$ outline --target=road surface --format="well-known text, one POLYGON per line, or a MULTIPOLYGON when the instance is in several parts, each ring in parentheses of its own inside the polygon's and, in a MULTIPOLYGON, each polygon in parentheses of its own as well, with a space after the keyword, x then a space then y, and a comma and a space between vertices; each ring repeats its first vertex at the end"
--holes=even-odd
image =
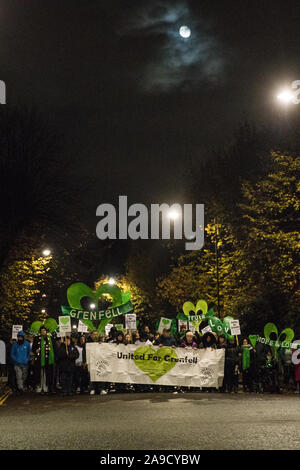
POLYGON ((21 397, 9 397, 0 408, 0 426, 1 430, 0 449, 41 449, 136 450, 141 449, 180 450, 197 449, 202 450, 243 449, 300 449, 300 396, 294 395, 219 394, 215 393, 190 393, 174 395, 168 393, 134 394, 135 393, 101 396, 82 395, 63 398, 59 396, 51 397, 27 394, 21 397))

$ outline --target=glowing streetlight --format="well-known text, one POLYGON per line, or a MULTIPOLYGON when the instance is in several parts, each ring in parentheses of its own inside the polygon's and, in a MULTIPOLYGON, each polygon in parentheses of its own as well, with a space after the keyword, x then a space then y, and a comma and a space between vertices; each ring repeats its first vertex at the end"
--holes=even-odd
POLYGON ((114 285, 116 281, 115 280, 114 278, 110 278, 108 282, 110 285, 114 285))
POLYGON ((43 254, 46 258, 47 257, 51 255, 51 250, 47 249, 43 250, 43 254))
POLYGON ((90 308, 93 309, 97 306, 93 303, 91 305, 90 303, 90 308))
POLYGON ((292 102, 293 102, 294 96, 294 94, 288 89, 284 89, 277 95, 277 99, 283 104, 288 104, 292 102))
POLYGON ((47 310, 43 309, 42 308, 41 313, 46 313, 46 311, 47 310))

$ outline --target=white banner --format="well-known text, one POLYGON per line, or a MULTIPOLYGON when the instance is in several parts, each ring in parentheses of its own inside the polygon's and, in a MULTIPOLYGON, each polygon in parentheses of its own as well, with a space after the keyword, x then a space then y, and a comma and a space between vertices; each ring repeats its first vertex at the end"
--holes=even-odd
POLYGON ((224 349, 211 349, 187 350, 183 348, 174 348, 168 347, 127 345, 110 343, 86 343, 87 360, 92 381, 124 383, 149 384, 176 386, 211 387, 219 387, 222 383, 224 375, 224 363, 225 353, 224 349))

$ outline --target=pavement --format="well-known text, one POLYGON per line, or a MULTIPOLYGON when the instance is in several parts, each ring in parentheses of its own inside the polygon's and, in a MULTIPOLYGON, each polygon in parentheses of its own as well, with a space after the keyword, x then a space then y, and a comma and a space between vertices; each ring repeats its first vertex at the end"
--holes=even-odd
POLYGON ((191 449, 210 450, 281 449, 300 449, 300 395, 262 395, 250 394, 190 393, 174 395, 167 393, 153 393, 111 394, 104 396, 79 395, 70 397, 52 396, 42 396, 31 393, 22 396, 10 396, 0 408, 1 435, 0 449, 41 449, 60 450, 65 449, 82 450, 137 450, 141 449, 154 450, 187 450, 191 449))

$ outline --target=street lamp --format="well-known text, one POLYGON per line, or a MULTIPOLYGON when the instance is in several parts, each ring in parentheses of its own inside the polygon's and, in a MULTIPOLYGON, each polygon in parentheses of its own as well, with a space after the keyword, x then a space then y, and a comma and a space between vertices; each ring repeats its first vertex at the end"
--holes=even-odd
POLYGON ((90 308, 93 309, 97 306, 93 303, 91 305, 90 303, 90 308))
POLYGON ((286 105, 292 103, 293 101, 294 96, 290 89, 284 89, 277 95, 277 98, 282 104, 286 105))
POLYGON ((43 254, 46 258, 47 257, 51 255, 51 250, 49 249, 45 249, 43 250, 43 254))
POLYGON ((114 285, 116 281, 115 280, 114 278, 110 278, 108 282, 110 285, 114 285))

